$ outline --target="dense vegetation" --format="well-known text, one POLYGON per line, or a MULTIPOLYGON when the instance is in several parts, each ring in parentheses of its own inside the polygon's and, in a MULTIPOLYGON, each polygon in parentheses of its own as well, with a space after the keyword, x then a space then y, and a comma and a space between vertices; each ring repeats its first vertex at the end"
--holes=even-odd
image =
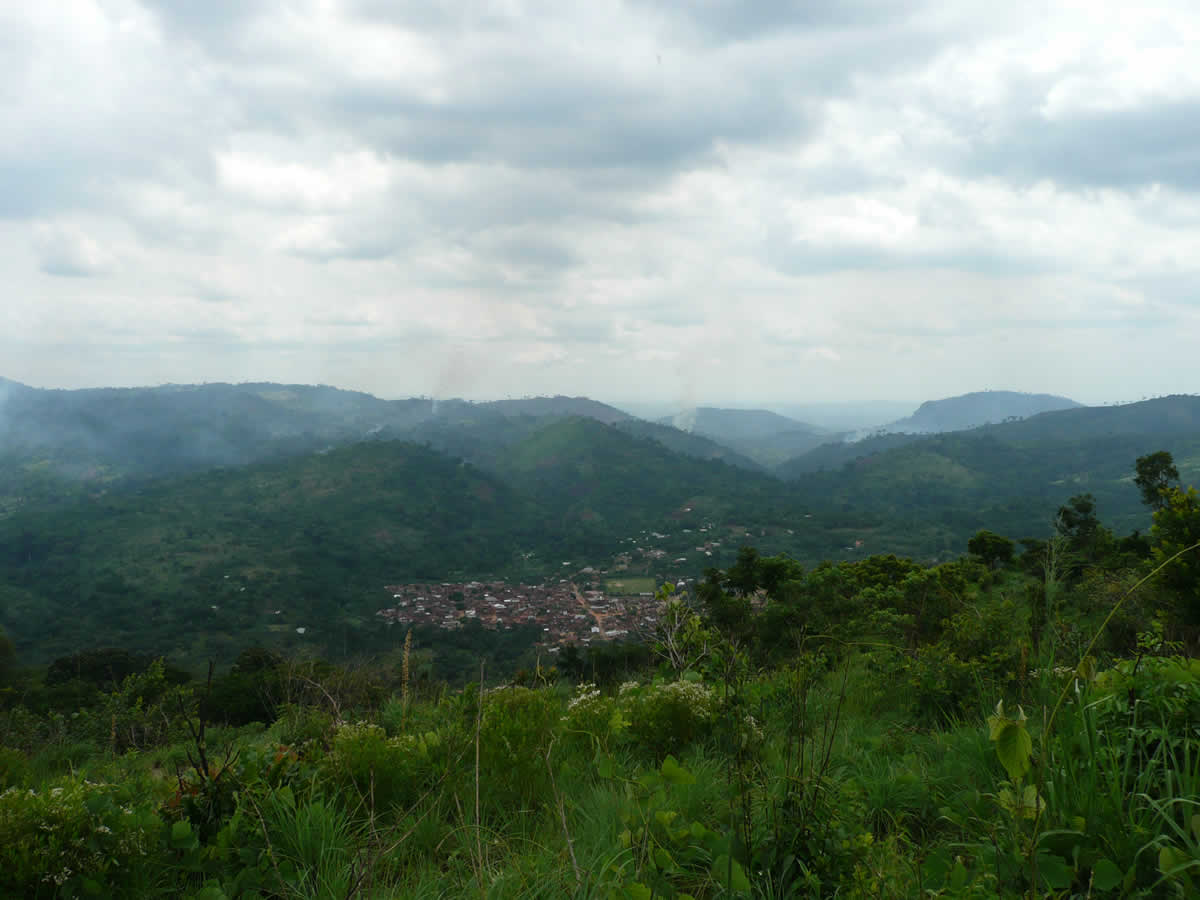
MULTIPOLYGON (((1139 457, 1131 481, 1154 520, 1150 534, 1118 537, 1101 523, 1092 497, 1078 494, 1062 505, 1048 539, 1016 542, 993 530, 974 534, 960 558, 932 567, 891 555, 811 566, 746 547, 682 597, 663 587, 664 616, 651 643, 524 661, 519 654, 474 660, 472 682, 452 689, 433 673, 422 635, 414 633, 373 658, 335 664, 256 649, 242 652, 230 669, 196 680, 150 656, 102 650, 67 653, 48 666, 31 666, 0 636, 0 893, 6 896, 219 897, 989 897, 993 896, 1188 897, 1200 886, 1200 664, 1200 495, 1179 485, 1176 460, 1160 452, 1139 457)), ((488 483, 464 468, 465 489, 488 483)))
MULTIPOLYGON (((270 409, 263 426, 291 421, 292 438, 264 438, 270 461, 184 472, 197 457, 165 450, 168 431, 150 414, 162 398, 156 392, 99 392, 97 418, 108 423, 84 472, 65 465, 73 444, 36 451, 27 422, 0 467, 0 619, 26 660, 45 662, 86 645, 159 653, 193 671, 210 658, 227 665, 248 645, 337 657, 382 649, 394 639, 374 618, 385 584, 409 580, 559 577, 561 560, 602 569, 659 533, 663 558, 637 559, 634 574, 663 581, 695 576, 707 565, 729 564, 739 545, 751 540, 767 554, 785 553, 807 564, 888 552, 928 563, 953 559, 980 528, 1022 538, 1046 538, 1059 507, 1073 494, 1089 493, 1117 532, 1145 531, 1151 522, 1129 471, 1128 460, 1160 448, 1172 452, 1186 480, 1200 474, 1200 406, 1195 398, 1173 398, 1116 408, 1065 410, 999 426, 909 440, 888 449, 894 435, 850 445, 868 454, 825 471, 780 470, 794 477, 782 482, 700 436, 624 417, 611 407, 571 398, 481 404, 424 401, 387 402, 331 389, 218 385, 172 391, 189 400, 164 420, 179 428, 216 404, 270 409), (394 422, 340 446, 298 452, 305 421, 340 422, 350 431, 386 414, 394 422), (139 434, 143 424, 162 439, 154 452, 121 458, 116 434, 139 434), (613 422, 560 415, 573 410, 590 411, 613 422), (701 528, 714 545, 700 553, 695 538, 701 528)), ((6 414, 38 400, 42 427, 56 421, 72 436, 86 426, 59 408, 92 410, 71 392, 10 391, 6 414)))

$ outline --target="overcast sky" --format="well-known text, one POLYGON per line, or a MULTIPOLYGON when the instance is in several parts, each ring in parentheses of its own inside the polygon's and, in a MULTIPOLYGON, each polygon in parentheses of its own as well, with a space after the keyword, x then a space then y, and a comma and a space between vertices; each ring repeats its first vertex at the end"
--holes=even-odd
POLYGON ((392 397, 422 394, 484 398, 555 392, 688 405, 927 399, 987 388, 1055 392, 1089 403, 1200 389, 1200 5, 1179 3, 849 2, 421 0, 56 0, 0 4, 0 375, 49 387, 255 380, 322 382, 392 397))

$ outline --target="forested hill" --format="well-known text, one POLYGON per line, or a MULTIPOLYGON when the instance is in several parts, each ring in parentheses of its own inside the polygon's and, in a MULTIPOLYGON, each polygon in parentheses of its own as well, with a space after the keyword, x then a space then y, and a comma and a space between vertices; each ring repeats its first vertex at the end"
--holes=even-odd
POLYGON ((373 631, 383 584, 409 580, 450 580, 494 576, 542 578, 565 558, 607 563, 622 547, 621 541, 653 528, 700 527, 707 517, 725 521, 740 514, 798 519, 802 510, 781 500, 777 480, 716 462, 688 458, 588 418, 551 423, 507 448, 495 462, 501 478, 423 446, 379 439, 297 458, 165 479, 149 486, 84 497, 66 509, 19 512, 0 521, 0 624, 14 637, 25 658, 52 658, 94 641, 192 659, 211 653, 224 659, 248 641, 303 627, 310 645, 335 631, 352 647, 373 631))
MULTIPOLYGON (((1081 407, 1046 412, 1018 421, 1005 422, 972 429, 967 436, 976 438, 986 435, 1010 446, 1042 445, 1047 454, 1057 453, 1061 446, 1103 438, 1126 437, 1135 440, 1144 438, 1150 443, 1162 439, 1177 439, 1200 433, 1200 395, 1176 395, 1163 398, 1107 407, 1081 407)), ((837 469, 854 460, 875 457, 880 453, 910 444, 936 440, 935 437, 908 433, 883 433, 858 441, 830 442, 788 461, 775 469, 782 478, 795 478, 811 472, 837 469)))
POLYGON ((1105 521, 1121 533, 1149 528, 1150 519, 1133 481, 1135 459, 1161 449, 1173 453, 1183 484, 1200 483, 1200 425, 1189 425, 1188 411, 1200 407, 1198 398, 1180 398, 1118 408, 1075 410, 1047 414, 1024 422, 971 431, 937 435, 887 448, 890 435, 864 443, 859 449, 875 451, 823 472, 784 469, 810 504, 821 498, 838 508, 877 517, 890 544, 901 534, 928 553, 940 545, 950 550, 961 535, 982 527, 1016 536, 1045 534, 1059 507, 1071 496, 1087 493, 1094 495, 1105 521), (1052 424, 1060 417, 1070 417, 1078 429, 1052 424))
POLYGON ((1008 391, 983 391, 923 403, 910 417, 893 422, 880 430, 888 432, 913 433, 932 433, 963 430, 1052 411, 1081 407, 1078 403, 1068 398, 1045 394, 1030 394, 1008 391))
POLYGON ((21 646, 35 647, 38 657, 69 653, 98 639, 129 648, 193 654, 243 644, 246 632, 278 625, 307 627, 318 633, 333 626, 363 627, 379 605, 379 590, 390 579, 440 579, 494 572, 510 564, 525 549, 559 552, 565 538, 548 526, 545 512, 498 480, 470 466, 419 446, 392 442, 367 442, 327 453, 174 479, 144 490, 111 493, 53 514, 24 513, 0 521, 0 622, 21 646))
POLYGON ((669 424, 684 430, 702 434, 717 439, 752 440, 789 432, 803 432, 815 435, 827 433, 825 429, 766 410, 756 409, 730 409, 711 407, 697 407, 660 420, 660 424, 669 424))
POLYGON ((631 436, 620 429, 587 419, 572 419, 547 426, 508 449, 496 468, 501 476, 571 523, 601 523, 614 534, 635 533, 639 529, 677 516, 687 506, 698 517, 726 518, 736 510, 753 511, 757 518, 773 518, 786 510, 799 511, 781 495, 779 481, 767 475, 743 470, 717 461, 695 459, 673 452, 652 439, 631 436))
POLYGON ((336 624, 347 647, 370 632, 383 583, 480 577, 546 578, 565 560, 603 568, 627 551, 644 547, 640 574, 659 579, 698 576, 749 540, 771 553, 785 552, 805 563, 888 552, 928 561, 956 558, 977 529, 988 529, 1016 538, 1049 534, 1058 509, 1077 494, 1092 493, 1103 521, 1121 534, 1150 524, 1132 481, 1135 458, 1161 449, 1173 453, 1184 484, 1200 481, 1200 399, 1183 397, 1121 407, 1053 412, 1022 422, 924 438, 902 446, 857 445, 877 452, 824 472, 795 472, 790 480, 670 450, 660 442, 629 433, 630 421, 505 415, 479 404, 445 404, 439 415, 444 447, 372 438, 339 448, 237 467, 137 481, 88 482, 89 490, 53 505, 42 497, 36 469, 8 466, 0 483, 27 499, 0 511, 0 622, 26 652, 42 658, 68 652, 99 634, 108 643, 196 658, 210 652, 223 658, 250 639, 284 625, 322 630, 336 624))
POLYGON ((825 429, 766 410, 756 409, 729 409, 710 407, 697 407, 657 421, 660 425, 669 426, 693 435, 700 435, 722 444, 763 466, 772 466, 813 448, 835 437, 825 429))

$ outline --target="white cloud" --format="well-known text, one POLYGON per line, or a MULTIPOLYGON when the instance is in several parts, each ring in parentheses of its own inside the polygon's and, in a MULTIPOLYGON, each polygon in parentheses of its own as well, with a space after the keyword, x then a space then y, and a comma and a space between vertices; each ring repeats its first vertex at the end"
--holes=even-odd
POLYGON ((66 224, 37 224, 32 231, 32 245, 42 272, 55 276, 86 277, 104 274, 112 266, 112 259, 109 253, 77 226, 66 224))
POLYGON ((335 382, 391 395, 453 391, 487 394, 553 392, 751 402, 887 395, 917 399, 989 386, 1049 390, 1098 401, 1128 389, 1149 393, 1194 389, 1200 361, 1163 367, 1163 350, 1195 327, 1200 276, 1200 78, 1188 64, 1200 30, 1193 4, 938 3, 741 4, 470 2, 445 9, 420 2, 229 0, 70 0, 0 9, 0 253, 11 291, 31 301, 6 315, 8 375, 37 383, 151 382, 246 377, 335 382), (71 372, 46 363, 65 342, 73 344, 71 372))

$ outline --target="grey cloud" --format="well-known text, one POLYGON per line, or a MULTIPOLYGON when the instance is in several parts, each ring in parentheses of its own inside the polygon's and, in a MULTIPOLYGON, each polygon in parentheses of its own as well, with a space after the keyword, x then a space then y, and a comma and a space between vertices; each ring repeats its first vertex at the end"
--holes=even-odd
POLYGON ((103 274, 109 270, 111 263, 111 255, 79 228, 59 225, 38 225, 33 232, 32 241, 41 271, 51 275, 69 277, 89 277, 103 274))
POLYGON ((511 234, 480 242, 485 250, 494 258, 511 264, 527 271, 551 274, 570 268, 578 263, 580 258, 568 245, 547 235, 529 234, 511 234))
POLYGON ((342 126, 364 136, 371 144, 394 155, 436 163, 451 161, 498 162, 523 167, 561 169, 586 168, 644 169, 659 173, 703 159, 719 141, 779 140, 811 131, 810 117, 779 85, 765 82, 698 84, 663 90, 659 86, 621 87, 609 84, 598 74, 583 79, 569 70, 544 69, 515 57, 497 65, 497 79, 482 97, 461 97, 442 105, 397 96, 391 86, 372 88, 349 86, 328 98, 329 113, 342 126))
POLYGON ((1200 98, 1115 111, 1078 113, 1051 121, 1035 114, 1022 114, 1002 124, 995 133, 978 136, 954 161, 971 175, 997 175, 1025 182, 1046 178, 1071 188, 1110 187, 1124 190, 1157 183, 1192 192, 1200 190, 1200 98))
POLYGON ((179 39, 201 43, 211 51, 223 52, 240 29, 257 18, 271 11, 278 13, 283 11, 281 4, 267 0, 140 0, 141 4, 155 15, 169 33, 179 39))
POLYGON ((884 0, 842 0, 836 3, 821 3, 808 0, 761 0, 754 2, 739 0, 710 0, 681 4, 665 0, 633 0, 634 4, 651 9, 669 18, 686 21, 698 32, 716 41, 744 40, 794 29, 813 30, 835 30, 856 27, 886 28, 895 27, 908 19, 917 4, 884 0))

